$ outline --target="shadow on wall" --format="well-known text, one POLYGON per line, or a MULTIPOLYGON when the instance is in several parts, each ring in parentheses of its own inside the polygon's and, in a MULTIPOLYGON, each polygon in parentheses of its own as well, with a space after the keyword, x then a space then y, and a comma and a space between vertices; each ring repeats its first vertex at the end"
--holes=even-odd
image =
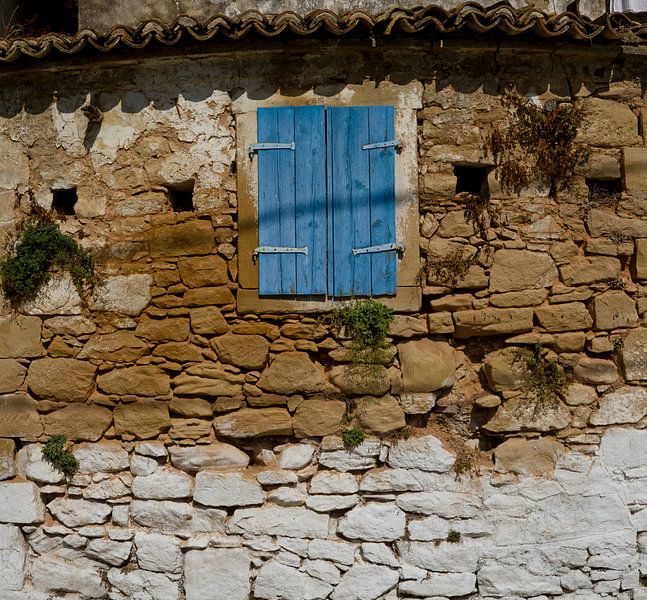
MULTIPOLYGON (((367 39, 365 50, 362 41, 342 40, 336 42, 334 51, 322 52, 318 42, 290 42, 294 53, 286 54, 283 44, 277 54, 216 55, 206 58, 153 58, 139 65, 95 65, 91 71, 68 70, 54 73, 39 73, 37 87, 32 72, 0 74, 0 117, 11 118, 22 112, 40 114, 48 111, 55 100, 59 113, 73 113, 82 107, 91 93, 96 107, 105 112, 119 105, 124 113, 137 113, 150 106, 160 110, 176 108, 179 95, 188 101, 203 101, 211 97, 214 91, 228 92, 234 101, 244 94, 255 101, 269 98, 279 90, 284 95, 298 97, 310 89, 324 96, 338 94, 347 84, 361 84, 366 81, 405 84, 415 80, 434 83, 436 93, 448 88, 467 94, 480 90, 486 95, 499 96, 512 81, 522 93, 570 98, 573 93, 583 89, 596 93, 608 90, 615 81, 638 80, 645 93, 639 66, 626 63, 619 68, 614 51, 593 54, 588 47, 581 47, 582 54, 555 58, 552 45, 546 43, 546 52, 538 53, 536 47, 525 53, 522 42, 516 47, 498 50, 495 43, 484 40, 479 48, 434 49, 429 42, 420 40, 402 45, 395 41, 373 48, 367 39), (412 52, 420 58, 411 62, 412 52)), ((236 48, 258 48, 253 42, 236 48)))

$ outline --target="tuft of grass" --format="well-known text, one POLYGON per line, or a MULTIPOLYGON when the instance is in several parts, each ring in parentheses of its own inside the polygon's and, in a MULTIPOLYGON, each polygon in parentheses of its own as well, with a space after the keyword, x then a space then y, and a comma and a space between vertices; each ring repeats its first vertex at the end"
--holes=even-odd
POLYGON ((563 391, 566 384, 566 376, 556 361, 545 357, 545 350, 540 344, 536 344, 530 348, 519 349, 517 356, 519 360, 523 361, 530 374, 529 378, 526 384, 526 391, 530 393, 534 396, 541 402, 550 401, 555 399, 559 393, 563 391))
POLYGON ((450 530, 447 536, 446 541, 450 543, 460 543, 461 541, 461 536, 460 532, 454 530, 450 530))
POLYGON ((342 439, 345 446, 352 448, 356 447, 360 445, 364 442, 365 436, 363 430, 357 427, 352 427, 342 431, 342 439))
POLYGON ((457 480, 463 475, 472 471, 473 467, 473 463, 470 459, 465 457, 461 458, 460 457, 455 460, 452 469, 457 480))
POLYGON ((94 277, 94 270, 92 256, 79 246, 76 240, 69 235, 62 232, 49 213, 41 211, 36 213, 34 218, 23 226, 13 253, 0 264, 0 276, 2 280, 2 287, 6 296, 14 307, 23 302, 34 298, 40 289, 50 278, 50 270, 56 267, 69 272, 77 288, 82 291, 84 284, 92 284, 94 277))
POLYGON ((42 453, 44 457, 51 466, 65 475, 67 481, 70 481, 78 471, 79 465, 78 461, 71 452, 66 449, 67 438, 63 435, 53 435, 48 439, 43 448, 42 453))

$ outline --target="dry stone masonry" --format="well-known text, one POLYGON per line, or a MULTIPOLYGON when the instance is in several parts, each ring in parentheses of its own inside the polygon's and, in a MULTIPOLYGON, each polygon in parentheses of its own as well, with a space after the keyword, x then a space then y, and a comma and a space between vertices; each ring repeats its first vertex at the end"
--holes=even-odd
POLYGON ((57 208, 58 191, 74 189, 78 200, 60 225, 95 257, 97 280, 87 298, 79 295, 67 274, 56 273, 35 299, 12 311, 4 301, 0 318, 0 598, 4 600, 248 600, 350 600, 536 598, 645 600, 647 596, 647 210, 644 67, 638 52, 618 54, 619 48, 459 40, 443 47, 414 38, 405 42, 297 41, 274 54, 268 45, 122 61, 117 55, 90 69, 87 64, 28 63, 0 74, 0 242, 8 251, 33 202, 45 209, 57 208), (287 94, 296 103, 404 103, 417 124, 403 144, 416 147, 412 176, 418 183, 419 235, 403 241, 406 253, 421 254, 415 304, 397 302, 389 337, 391 363, 375 368, 370 379, 348 377, 349 340, 315 311, 241 307, 245 257, 239 257, 239 239, 250 226, 238 213, 250 190, 242 189, 237 154, 245 115, 255 107, 283 102, 287 94), (577 139, 590 150, 570 189, 551 199, 545 182, 536 181, 518 196, 501 191, 485 143, 493 124, 506 117, 500 99, 509 81, 537 101, 579 102, 586 115, 577 139), (540 404, 527 387, 531 374, 519 351, 538 344, 565 370, 567 385, 552 402, 540 404), (43 458, 43 444, 55 434, 66 435, 80 470, 69 482, 43 458), (488 189, 484 229, 475 225, 464 191, 488 189), (350 426, 363 430, 366 440, 354 449, 345 446, 340 434, 350 426), (101 111, 101 122, 90 122, 80 109, 89 100, 101 111), (193 210, 179 210, 178 197, 191 193, 193 210), (442 277, 439 265, 450 263, 455 277, 442 277))

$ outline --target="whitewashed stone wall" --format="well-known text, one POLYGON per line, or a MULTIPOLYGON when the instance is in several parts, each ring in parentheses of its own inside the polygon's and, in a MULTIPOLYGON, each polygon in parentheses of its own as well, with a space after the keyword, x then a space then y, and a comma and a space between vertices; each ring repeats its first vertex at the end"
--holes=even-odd
POLYGON ((265 467, 245 468, 247 455, 226 444, 180 448, 155 442, 79 444, 74 451, 82 467, 69 486, 43 461, 38 444, 24 446, 5 471, 15 470, 20 477, 0 484, 0 597, 4 600, 33 600, 97 598, 152 600, 324 600, 365 600, 407 598, 617 598, 645 600, 647 571, 647 431, 612 429, 606 433, 596 456, 567 452, 554 456, 553 473, 537 476, 518 474, 537 467, 539 452, 524 462, 516 452, 515 474, 501 464, 457 477, 452 469, 456 458, 432 435, 390 444, 371 439, 353 451, 344 450, 330 437, 321 448, 307 442, 264 449, 265 467))

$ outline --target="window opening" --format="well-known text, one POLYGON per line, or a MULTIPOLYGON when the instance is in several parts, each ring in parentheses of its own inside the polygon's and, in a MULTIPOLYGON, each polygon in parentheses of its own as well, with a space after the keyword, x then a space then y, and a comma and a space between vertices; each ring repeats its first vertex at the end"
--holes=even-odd
POLYGON ((166 185, 171 205, 174 212, 188 212, 196 210, 193 202, 194 180, 189 181, 178 184, 166 185))
POLYGON ((52 190, 53 198, 52 208, 54 212, 61 216, 71 216, 75 215, 75 205, 78 199, 76 188, 68 188, 70 189, 52 190))
POLYGON ((472 166, 454 165, 454 174, 456 177, 456 194, 464 192, 476 195, 484 199, 489 197, 488 175, 489 167, 472 166))

